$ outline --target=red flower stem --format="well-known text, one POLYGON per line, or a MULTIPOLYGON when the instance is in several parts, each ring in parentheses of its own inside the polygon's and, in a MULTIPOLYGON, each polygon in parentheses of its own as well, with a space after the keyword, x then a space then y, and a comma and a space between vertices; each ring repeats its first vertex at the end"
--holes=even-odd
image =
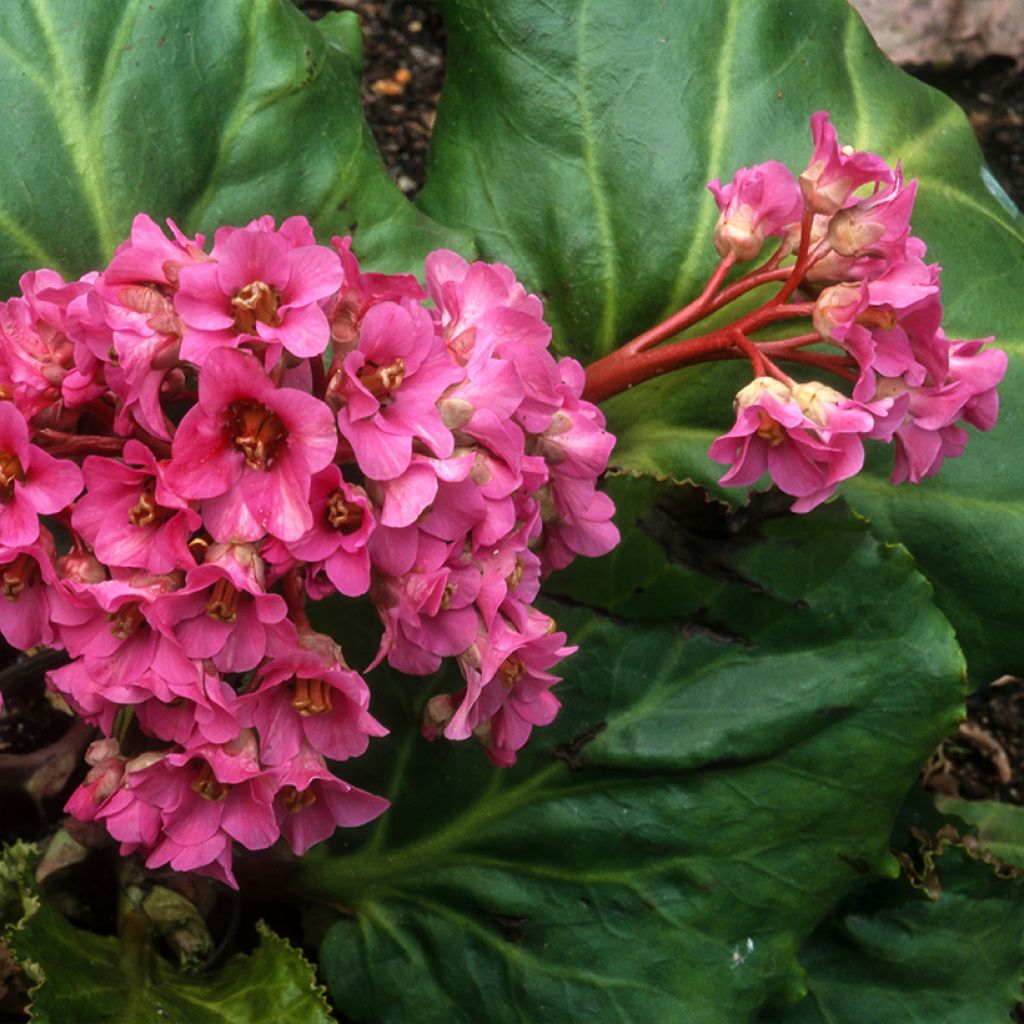
POLYGON ((307 630, 311 628, 306 612, 306 599, 304 579, 303 574, 298 567, 294 567, 285 574, 282 580, 283 595, 288 609, 288 615, 297 628, 307 630))
POLYGON ((735 344, 750 360, 756 377, 766 376, 769 371, 769 361, 763 354, 759 347, 749 340, 739 329, 733 333, 733 340, 735 344))
POLYGON ((696 338, 685 339, 660 347, 632 353, 629 346, 618 349, 587 367, 583 398, 596 404, 644 381, 681 367, 707 361, 711 358, 724 358, 710 355, 735 346, 737 331, 745 336, 771 323, 791 318, 810 316, 815 303, 798 303, 783 305, 771 304, 758 308, 727 327, 696 338))
POLYGON ((801 348, 811 344, 821 343, 823 340, 820 334, 816 332, 810 332, 805 334, 799 335, 784 339, 762 342, 760 343, 761 347, 774 353, 779 353, 785 350, 801 348))
POLYGON ((312 356, 308 358, 312 374, 312 391, 314 395, 322 400, 326 393, 326 387, 327 381, 324 363, 322 356, 312 356))
POLYGON ((754 273, 740 279, 719 294, 712 303, 709 312, 715 312, 734 301, 739 297, 756 288, 773 282, 786 280, 790 272, 790 267, 765 269, 754 273))
POLYGON ((855 364, 843 356, 801 351, 792 349, 786 349, 770 353, 781 360, 817 367, 855 383, 858 379, 858 374, 854 369, 855 364))
POLYGON ((128 438, 93 435, 78 435, 52 429, 46 428, 34 431, 32 441, 53 455, 73 458, 90 454, 121 455, 128 438))
POLYGON ((714 294, 735 262, 735 255, 730 253, 721 260, 701 294, 691 303, 664 321, 633 339, 619 350, 631 354, 643 352, 699 321, 710 310, 714 294))
POLYGON ((813 211, 805 210, 801 224, 801 232, 796 261, 790 270, 789 276, 785 283, 778 293, 769 301, 769 305, 776 306, 786 302, 799 285, 812 260, 812 255, 810 251, 810 244, 814 215, 813 211))

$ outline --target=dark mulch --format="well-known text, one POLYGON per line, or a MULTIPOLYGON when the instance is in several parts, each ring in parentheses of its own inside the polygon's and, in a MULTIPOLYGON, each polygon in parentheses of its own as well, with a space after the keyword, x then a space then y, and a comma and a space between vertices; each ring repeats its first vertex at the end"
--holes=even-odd
POLYGON ((366 115, 386 165, 402 191, 412 197, 424 183, 426 155, 444 74, 444 28, 438 5, 395 2, 391 0, 298 0, 298 6, 314 19, 330 11, 343 10, 357 11, 361 20, 364 52, 361 94, 366 115))

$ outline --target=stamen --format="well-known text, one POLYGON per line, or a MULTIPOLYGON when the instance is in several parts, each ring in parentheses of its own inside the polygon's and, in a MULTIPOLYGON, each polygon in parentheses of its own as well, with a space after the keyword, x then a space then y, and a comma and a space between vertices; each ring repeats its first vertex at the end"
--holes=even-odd
POLYGON ((198 769, 196 777, 191 786, 192 789, 205 799, 214 802, 218 802, 226 798, 229 787, 217 780, 212 768, 205 760, 198 769))
POLYGON ((155 483, 151 477, 140 493, 138 501, 129 511, 128 516, 129 522, 136 527, 147 527, 165 521, 173 515, 173 511, 165 508, 157 503, 154 492, 155 483))
POLYGON ((282 318, 278 312, 280 295, 278 291, 264 282, 257 280, 246 285, 237 291, 231 300, 234 311, 235 327, 243 333, 252 333, 257 321, 272 327, 280 326, 282 318))
POLYGON ((514 591, 520 584, 523 578, 524 572, 524 564, 522 559, 517 557, 514 568, 505 580, 508 591, 514 591))
POLYGON ((526 672, 526 667, 523 661, 519 657, 512 655, 507 658, 501 665, 498 670, 497 674, 503 686, 510 690, 522 679, 526 672))
POLYGON ((19 459, 14 453, 6 450, 0 450, 0 501, 7 502, 13 497, 14 484, 24 480, 25 474, 19 459))
POLYGON ((886 309, 875 307, 869 307, 857 315, 855 319, 858 324, 883 330, 893 329, 897 321, 897 314, 891 309, 886 309))
POLYGON ((356 532, 362 526, 364 518, 364 510, 362 506, 346 500, 343 492, 339 489, 332 494, 327 503, 326 512, 329 524, 343 534, 347 535, 356 532))
POLYGON ((222 578, 215 584, 205 607, 206 613, 210 618, 231 624, 235 622, 239 597, 239 592, 229 580, 222 578))
POLYGON ((229 403, 228 408, 231 418, 227 426, 228 435, 235 445, 245 456, 246 465, 251 469, 264 471, 270 467, 288 436, 287 430, 278 415, 251 399, 240 399, 229 403))
POLYGON ((758 416, 761 424, 757 432, 757 436, 769 441, 771 447, 776 447, 784 441, 785 437, 785 431, 781 424, 770 417, 766 411, 759 409, 758 416))
POLYGON ((0 579, 5 598, 12 602, 17 601, 20 594, 38 572, 38 566, 35 559, 27 553, 21 553, 13 561, 4 567, 0 579))
POLYGON ((111 633, 115 638, 123 640, 132 636, 142 621, 143 617, 139 602, 131 602, 109 616, 111 624, 111 633))
POLYGON ((332 710, 331 689, 327 683, 319 679, 305 679, 296 677, 292 681, 293 696, 290 704, 303 718, 327 713, 332 710))
POLYGON ((296 813, 310 807, 317 800, 311 786, 301 791, 290 785, 286 785, 280 788, 280 792, 285 811, 290 814, 296 813))
POLYGON ((367 363, 356 372, 360 381, 373 397, 379 400, 387 397, 400 386, 404 379, 406 368, 405 360, 399 357, 386 366, 377 366, 372 363, 367 363))

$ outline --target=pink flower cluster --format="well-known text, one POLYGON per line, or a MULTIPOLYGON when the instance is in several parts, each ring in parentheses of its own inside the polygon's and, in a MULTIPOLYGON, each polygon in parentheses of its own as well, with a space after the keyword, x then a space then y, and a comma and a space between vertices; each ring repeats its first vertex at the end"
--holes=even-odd
POLYGON ((370 597, 384 626, 377 658, 408 674, 426 675, 454 657, 466 681, 463 690, 431 700, 423 729, 455 740, 476 736, 496 764, 511 764, 535 725, 549 724, 558 708, 551 669, 573 649, 533 603, 542 576, 582 555, 602 555, 618 542, 609 499, 595 488, 613 443, 597 407, 582 399, 583 371, 572 359, 553 359, 539 299, 527 293, 509 269, 435 251, 426 261, 426 292, 413 276, 363 273, 344 238, 320 246, 302 217, 218 229, 210 252, 171 224, 171 238, 142 214, 106 269, 69 283, 46 269, 22 277, 22 295, 0 306, 0 632, 19 649, 43 645, 66 650, 71 661, 48 676, 51 687, 106 735, 87 754, 92 769, 67 806, 78 819, 101 821, 127 852, 141 852, 149 865, 201 871, 232 884, 232 843, 262 850, 283 836, 297 854, 341 826, 358 826, 381 814, 388 802, 337 779, 326 763, 358 757, 385 729, 370 715, 370 689, 333 640, 309 627, 305 604, 333 594, 370 597))
POLYGON ((735 485, 753 484, 767 471, 782 490, 796 497, 794 511, 806 512, 834 494, 837 484, 862 469, 865 438, 895 444, 894 483, 919 481, 937 472, 945 458, 961 455, 968 437, 961 422, 986 431, 995 424, 999 406, 995 388, 1006 372, 1006 353, 984 348, 985 340, 954 341, 943 334, 939 265, 924 262, 925 244, 911 234, 910 221, 917 182, 904 183, 901 167, 891 168, 877 155, 840 146, 826 112, 811 117, 814 147, 809 166, 797 177, 777 161, 739 170, 729 184, 709 184, 721 212, 714 240, 720 255, 743 262, 755 258, 768 238, 780 239, 780 247, 766 266, 774 269, 787 254, 797 252, 800 296, 810 302, 815 335, 766 344, 763 352, 794 358, 832 370, 852 383, 850 396, 818 382, 796 383, 767 359, 754 358, 756 379, 737 394, 735 427, 712 444, 710 458, 731 466, 720 482, 735 485), (839 356, 816 356, 824 343, 839 348, 839 356))

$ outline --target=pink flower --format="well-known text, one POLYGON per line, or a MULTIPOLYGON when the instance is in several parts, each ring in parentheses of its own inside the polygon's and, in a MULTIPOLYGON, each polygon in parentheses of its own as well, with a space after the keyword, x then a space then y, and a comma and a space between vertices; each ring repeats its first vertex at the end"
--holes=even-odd
MULTIPOLYGON (((342 281, 342 269, 336 253, 315 243, 307 220, 293 216, 275 232, 272 218, 261 218, 242 229, 219 229, 210 261, 181 266, 179 274, 180 287, 174 298, 174 307, 186 325, 180 357, 202 366, 211 352, 221 346, 235 347, 244 340, 271 345, 270 354, 281 349, 302 358, 321 354, 328 344, 331 328, 319 303, 335 293, 342 281)), ((267 364, 277 361, 274 353, 267 364)))
POLYGON ((176 640, 188 656, 195 659, 210 658, 221 672, 245 672, 257 666, 265 654, 269 635, 289 635, 293 629, 286 620, 287 606, 280 595, 266 593, 264 563, 249 544, 211 545, 206 552, 204 563, 188 571, 184 587, 161 602, 154 614, 161 630, 176 640))
POLYGON ((436 404, 446 388, 462 378, 464 373, 450 362, 442 342, 435 337, 431 316, 421 306, 384 302, 372 307, 363 318, 358 346, 345 357, 343 367, 329 384, 329 395, 339 406, 337 417, 338 429, 353 449, 359 468, 372 480, 390 480, 402 474, 410 464, 414 439, 422 443, 436 456, 444 458, 451 454, 454 444, 451 433, 443 423, 436 404))
POLYGON ((800 188, 789 169, 775 161, 768 161, 750 168, 741 168, 734 175, 732 181, 723 186, 717 178, 708 185, 721 212, 714 234, 715 245, 721 257, 732 253, 740 263, 754 259, 760 251, 767 237, 785 237, 788 228, 800 221, 804 204, 800 188))
POLYGON ((832 214, 841 208, 851 194, 862 185, 873 182, 888 186, 894 179, 893 172, 880 156, 856 150, 849 146, 839 147, 835 129, 829 122, 829 113, 821 111, 810 116, 814 146, 810 163, 798 179, 808 208, 817 213, 832 214))
POLYGON ((0 631, 10 645, 21 651, 40 645, 53 646, 56 642, 56 634, 51 623, 49 597, 57 580, 54 564, 54 546, 52 536, 44 529, 37 541, 28 545, 11 548, 0 548, 0 631))
POLYGON ((123 462, 96 456, 88 456, 82 465, 87 491, 77 502, 72 517, 73 526, 92 548, 105 565, 135 567, 159 574, 194 566, 195 559, 187 546, 190 535, 201 525, 200 516, 165 484, 164 465, 159 464, 149 448, 135 440, 129 440, 124 449, 123 462))
POLYGON ((147 867, 154 868, 167 864, 179 871, 197 870, 237 888, 231 868, 231 846, 234 839, 250 850, 269 848, 280 834, 272 806, 276 784, 259 763, 255 737, 247 731, 229 745, 219 746, 208 744, 167 754, 163 759, 129 777, 129 786, 136 799, 159 809, 160 821, 157 836, 148 842, 147 867))
MULTIPOLYGON (((841 256, 853 260, 876 259, 897 260, 905 257, 907 240, 910 235, 910 217, 915 199, 917 182, 912 180, 904 187, 901 167, 897 165, 890 183, 873 194, 856 200, 835 213, 829 221, 828 240, 833 250, 841 256)), ((855 263, 846 272, 859 280, 865 275, 855 263)))
POLYGON ((292 761, 304 743, 333 760, 344 760, 365 753, 370 736, 384 736, 388 731, 368 713, 370 693, 364 680, 344 663, 340 649, 326 637, 318 638, 326 643, 305 646, 301 636, 297 644, 278 645, 272 659, 258 670, 249 691, 240 698, 243 721, 258 730, 261 744, 261 758, 266 765, 279 765, 292 761))
POLYGON ((948 343, 940 330, 939 335, 943 343, 949 344, 949 372, 941 387, 914 387, 901 380, 883 378, 878 381, 878 397, 904 397, 904 404, 894 407, 893 412, 880 426, 892 435, 896 448, 894 469, 891 478, 893 483, 908 481, 915 483, 938 472, 945 458, 960 456, 968 439, 967 431, 956 424, 959 419, 982 430, 992 429, 998 414, 998 398, 996 387, 1005 375, 1007 364, 1006 352, 996 349, 982 350, 982 345, 990 339, 948 343))
POLYGON ((206 239, 200 234, 191 240, 185 237, 172 220, 166 220, 174 239, 168 239, 158 225, 147 215, 140 213, 134 218, 129 239, 121 243, 103 274, 103 282, 109 288, 147 284, 166 287, 169 291, 177 288, 180 269, 184 266, 210 259, 201 249, 206 239))
POLYGON ((123 778, 127 759, 120 755, 117 740, 108 738, 92 742, 85 753, 85 760, 91 767, 85 778, 68 800, 63 810, 79 821, 86 822, 95 820, 100 807, 120 786, 123 778))
POLYGON ((515 754, 526 742, 534 726, 551 724, 559 708, 559 701, 549 692, 560 679, 546 671, 577 649, 565 646, 566 634, 554 631, 552 620, 535 609, 513 600, 503 606, 503 613, 458 660, 467 684, 461 694, 436 696, 429 702, 424 719, 423 734, 432 739, 442 724, 446 738, 459 741, 474 735, 481 742, 492 761, 500 767, 515 763, 515 754))
POLYGON ((890 403, 877 406, 874 411, 819 383, 800 385, 794 389, 772 378, 759 377, 740 391, 736 398, 737 420, 733 430, 715 440, 708 453, 713 460, 732 465, 719 482, 737 487, 757 482, 767 470, 781 490, 798 498, 792 510, 806 513, 832 495, 840 481, 858 473, 864 463, 862 437, 874 430, 876 415, 883 415, 890 403))
POLYGON ((296 541, 285 545, 294 558, 314 564, 306 583, 316 590, 315 575, 322 571, 339 593, 352 597, 366 593, 370 585, 370 558, 367 544, 376 524, 372 508, 364 490, 343 480, 340 469, 331 464, 312 479, 310 498, 313 525, 309 531, 296 541))
POLYGON ((91 291, 93 274, 77 282, 65 283, 62 277, 53 270, 39 270, 24 274, 19 282, 23 295, 0 304, 0 383, 26 420, 38 420, 48 426, 61 425, 64 421, 66 407, 74 407, 98 395, 102 391, 88 377, 88 367, 75 367, 73 342, 69 338, 69 311, 76 301, 91 291))
POLYGON ((298 754, 280 766, 275 773, 275 781, 278 788, 274 803, 277 826, 297 857, 303 855, 309 847, 331 835, 337 827, 358 827, 376 818, 390 806, 387 800, 350 785, 332 775, 321 757, 305 744, 298 754))
POLYGON ((382 301, 400 302, 404 297, 418 303, 425 295, 414 274, 363 273, 351 249, 351 237, 342 238, 335 236, 330 240, 339 255, 343 272, 343 281, 336 295, 328 302, 327 311, 335 354, 345 354, 357 343, 362 320, 368 310, 382 301))
POLYGON ((32 544, 40 534, 39 515, 56 513, 65 508, 82 490, 82 476, 78 467, 69 461, 59 460, 29 442, 27 422, 10 402, 0 402, 0 546, 20 547, 32 544))
POLYGON ((253 355, 228 349, 212 351, 199 375, 199 402, 183 417, 173 441, 172 460, 166 479, 172 489, 187 499, 208 499, 204 506, 204 520, 216 540, 258 540, 266 531, 284 541, 296 541, 314 525, 309 499, 311 477, 334 459, 337 437, 330 409, 313 396, 291 388, 276 388, 253 355))

